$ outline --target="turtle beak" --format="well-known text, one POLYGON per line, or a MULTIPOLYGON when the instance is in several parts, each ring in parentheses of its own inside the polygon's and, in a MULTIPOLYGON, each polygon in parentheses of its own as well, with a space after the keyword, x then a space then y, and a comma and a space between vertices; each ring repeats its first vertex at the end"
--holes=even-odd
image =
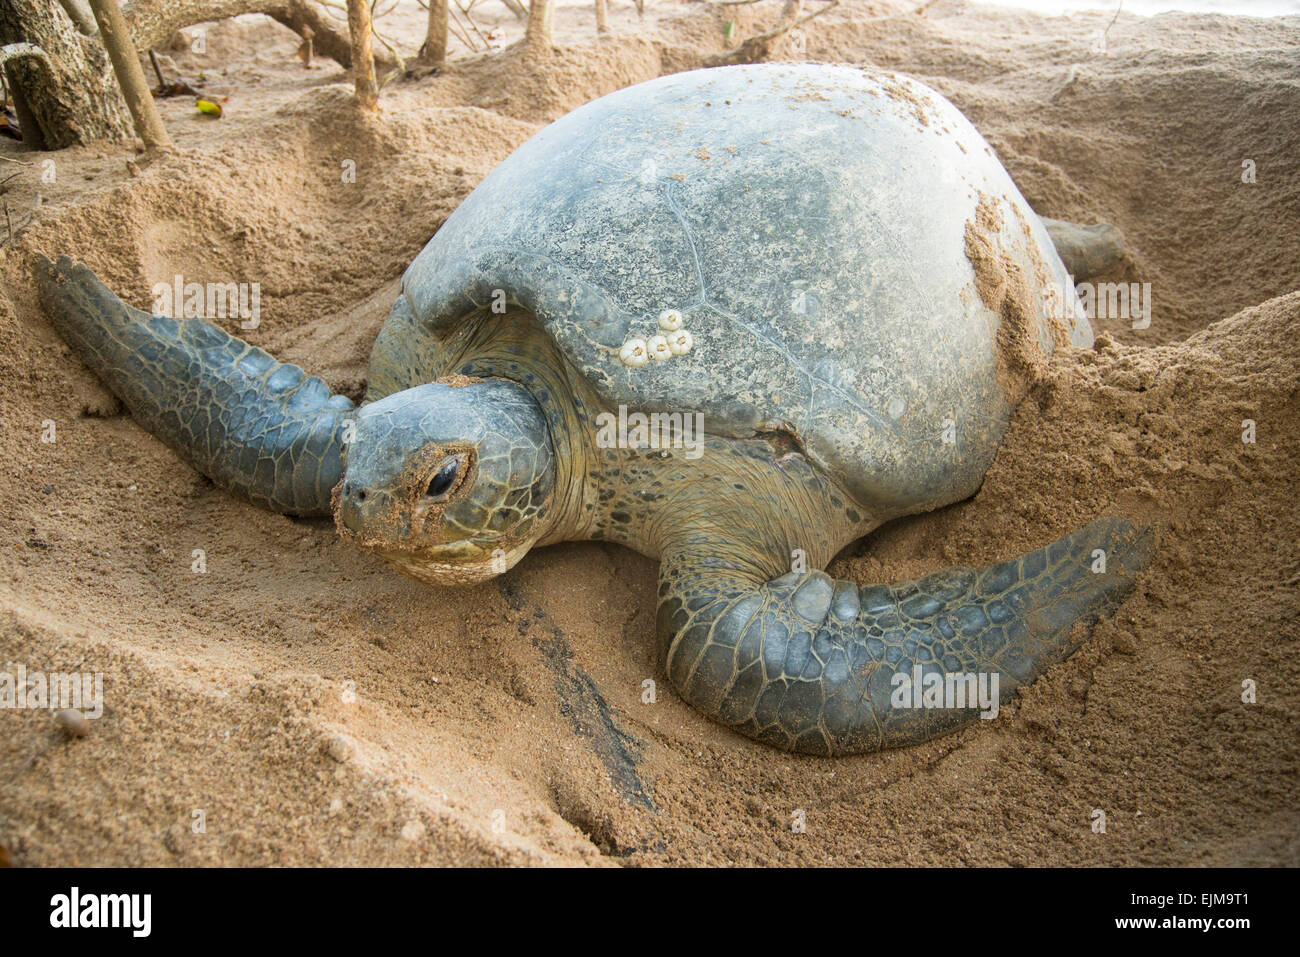
POLYGON ((359 484, 347 480, 345 476, 341 492, 335 505, 335 520, 340 532, 346 536, 357 538, 362 545, 391 543, 395 532, 400 538, 410 534, 410 520, 403 510, 394 508, 392 498, 387 492, 370 490, 359 484))

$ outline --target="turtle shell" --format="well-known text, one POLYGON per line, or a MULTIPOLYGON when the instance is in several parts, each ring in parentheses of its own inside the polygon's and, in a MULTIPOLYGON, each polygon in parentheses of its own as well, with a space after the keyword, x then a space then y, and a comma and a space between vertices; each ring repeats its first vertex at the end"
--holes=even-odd
POLYGON ((785 431, 815 462, 880 517, 935 507, 973 494, 990 464, 1018 396, 1008 350, 1044 355, 1060 344, 1090 345, 1092 329, 1059 298, 1077 299, 1048 235, 982 137, 957 109, 928 87, 895 75, 846 67, 776 64, 701 70, 658 78, 597 99, 543 129, 505 160, 468 196, 409 267, 389 334, 443 338, 467 316, 504 295, 533 314, 610 409, 703 413, 707 433, 735 437, 785 431), (688 352, 632 365, 620 356, 626 343, 652 339, 679 322, 693 340, 688 352), (977 276, 980 257, 971 255, 972 237, 995 268, 977 276))

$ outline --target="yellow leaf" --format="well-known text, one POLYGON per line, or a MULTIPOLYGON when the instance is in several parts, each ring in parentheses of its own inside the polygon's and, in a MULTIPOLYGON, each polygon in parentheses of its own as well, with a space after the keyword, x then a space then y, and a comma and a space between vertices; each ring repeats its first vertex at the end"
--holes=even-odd
POLYGON ((195 106, 200 112, 217 117, 222 117, 222 107, 217 103, 211 100, 200 97, 196 100, 195 106))

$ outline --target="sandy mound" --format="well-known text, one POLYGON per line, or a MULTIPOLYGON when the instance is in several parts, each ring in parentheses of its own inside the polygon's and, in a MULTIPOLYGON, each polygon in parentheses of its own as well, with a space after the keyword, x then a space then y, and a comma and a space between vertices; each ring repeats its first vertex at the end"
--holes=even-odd
MULTIPOLYGON (((1152 283, 1151 327, 1103 318, 1095 351, 1057 356, 1019 412, 982 490, 971 502, 886 527, 835 562, 830 572, 862 582, 910 578, 952 563, 982 565, 1044 544, 1102 514, 1123 514, 1158 527, 1158 558, 1118 617, 993 721, 906 751, 830 761, 785 755, 744 740, 691 711, 669 688, 656 663, 654 563, 615 547, 567 544, 529 556, 510 576, 470 589, 434 593, 338 541, 330 524, 274 516, 226 496, 134 425, 56 336, 34 301, 28 254, 73 254, 141 307, 156 281, 249 278, 262 283, 262 324, 248 338, 359 396, 369 347, 402 269, 482 176, 545 122, 606 91, 698 63, 722 47, 723 12, 663 2, 641 24, 620 4, 615 37, 597 42, 586 6, 561 10, 558 51, 529 61, 512 50, 457 61, 447 75, 388 87, 380 118, 357 118, 339 68, 301 69, 290 34, 262 20, 214 25, 206 62, 176 51, 173 62, 191 78, 203 69, 228 97, 226 119, 206 122, 177 100, 163 110, 182 157, 137 171, 131 147, 95 147, 54 154, 55 182, 42 181, 41 156, 6 187, 15 226, 43 199, 18 243, 0 251, 0 661, 43 671, 103 672, 107 709, 83 741, 60 742, 45 711, 0 709, 0 841, 17 864, 589 863, 1300 864, 1297 750, 1300 378, 1300 148, 1300 19, 1120 16, 1099 54, 1092 48, 1110 15, 1046 18, 940 0, 919 17, 881 3, 836 10, 779 48, 778 56, 881 66, 915 76, 949 96, 987 136, 1034 207, 1048 216, 1117 222, 1131 250, 1110 280, 1152 283), (1243 680, 1257 682, 1258 704, 1242 704, 1243 680), (1091 832, 1092 809, 1106 810, 1107 833, 1091 832), (641 701, 646 678, 660 686, 655 703, 641 701), (192 572, 194 549, 205 552, 206 574, 192 572)), ((734 11, 742 37, 776 17, 776 3, 734 11)))

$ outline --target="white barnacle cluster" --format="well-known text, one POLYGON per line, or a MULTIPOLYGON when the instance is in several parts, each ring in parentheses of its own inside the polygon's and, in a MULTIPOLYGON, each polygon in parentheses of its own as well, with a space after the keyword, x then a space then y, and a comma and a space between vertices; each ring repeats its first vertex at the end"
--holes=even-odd
POLYGON ((661 331, 646 339, 638 337, 629 338, 620 349, 619 357, 624 364, 632 368, 643 366, 647 361, 666 361, 674 356, 687 355, 695 344, 692 334, 684 328, 685 318, 681 311, 676 309, 667 309, 659 314, 658 325, 661 331))

